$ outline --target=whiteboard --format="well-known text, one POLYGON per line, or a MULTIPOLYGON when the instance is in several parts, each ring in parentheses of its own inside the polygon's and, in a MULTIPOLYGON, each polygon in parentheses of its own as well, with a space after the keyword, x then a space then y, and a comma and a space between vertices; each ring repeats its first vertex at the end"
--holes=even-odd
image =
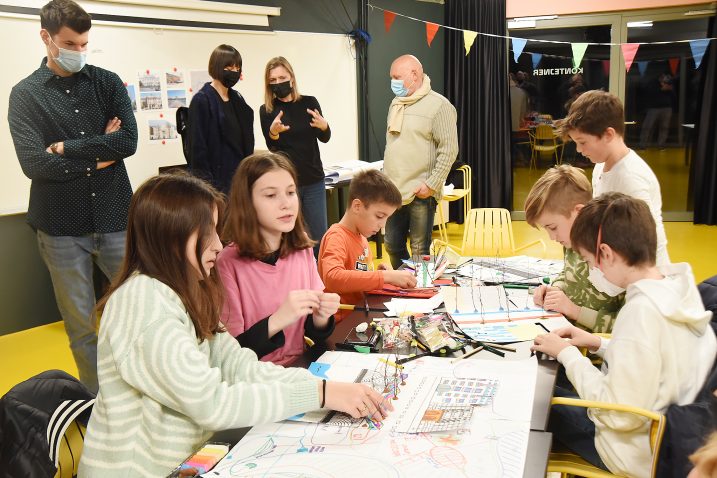
MULTIPOLYGON (((274 56, 285 56, 294 68, 299 90, 302 94, 316 96, 332 131, 332 138, 327 144, 319 143, 324 164, 333 164, 360 159, 358 153, 357 89, 355 54, 352 41, 346 35, 291 32, 242 32, 163 28, 94 22, 89 37, 88 62, 115 72, 129 85, 134 86, 138 108, 136 114, 139 138, 137 153, 124 161, 134 190, 147 178, 158 173, 158 167, 185 164, 180 138, 167 138, 172 135, 153 129, 155 140, 150 139, 150 122, 161 125, 165 119, 174 123, 176 109, 169 108, 167 89, 167 73, 183 76, 187 106, 191 100, 190 79, 192 71, 206 72, 209 56, 215 47, 223 43, 234 46, 242 54, 244 79, 235 86, 255 112, 254 132, 257 150, 266 148, 259 121, 259 108, 263 101, 263 79, 265 63, 274 56), (160 77, 162 109, 142 111, 138 77, 147 71, 160 77)), ((30 181, 21 170, 10 134, 7 118, 9 94, 15 84, 37 69, 46 53, 40 38, 39 18, 0 16, 0 40, 6 47, 3 73, 0 77, 0 192, 0 215, 27 211, 30 181)), ((182 101, 180 95, 172 93, 172 105, 182 101)))

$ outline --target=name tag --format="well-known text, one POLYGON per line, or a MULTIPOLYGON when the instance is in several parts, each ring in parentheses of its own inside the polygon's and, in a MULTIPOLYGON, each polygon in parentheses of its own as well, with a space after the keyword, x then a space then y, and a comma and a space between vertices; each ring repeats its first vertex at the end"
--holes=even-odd
POLYGON ((363 262, 356 261, 355 265, 355 269, 357 270, 364 271, 368 271, 368 267, 366 263, 361 263, 363 262))

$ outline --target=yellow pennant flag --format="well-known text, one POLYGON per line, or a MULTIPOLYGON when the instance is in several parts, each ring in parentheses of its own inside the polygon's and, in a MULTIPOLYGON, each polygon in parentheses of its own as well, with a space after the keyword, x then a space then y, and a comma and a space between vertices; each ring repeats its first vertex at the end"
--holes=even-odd
POLYGON ((463 33, 465 48, 466 52, 466 56, 468 55, 477 35, 477 32, 472 31, 468 30, 464 30, 463 33))

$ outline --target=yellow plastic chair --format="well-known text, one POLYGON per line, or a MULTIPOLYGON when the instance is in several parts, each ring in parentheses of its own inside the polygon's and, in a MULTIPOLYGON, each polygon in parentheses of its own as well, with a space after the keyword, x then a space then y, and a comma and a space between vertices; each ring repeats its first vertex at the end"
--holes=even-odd
MULTIPOLYGON (((463 199, 464 218, 466 218, 471 207, 471 190, 472 172, 470 166, 464 165, 456 169, 457 171, 461 171, 463 175, 463 182, 464 188, 455 188, 451 194, 443 196, 442 201, 451 202, 463 199)), ((447 225, 443 213, 442 203, 437 206, 438 211, 439 221, 438 226, 440 239, 446 243, 448 243, 447 225)))
MULTIPOLYGON (((469 210, 465 220, 462 246, 458 252, 462 256, 484 256, 488 257, 511 256, 532 246, 541 246, 541 257, 545 257, 546 245, 542 240, 536 240, 516 248, 515 244, 510 213, 507 209, 499 208, 475 208, 469 210)), ((439 241, 446 244, 448 241, 439 241)))
POLYGON ((549 153, 553 155, 555 159, 555 164, 562 164, 563 149, 564 144, 558 141, 553 128, 547 124, 538 124, 534 131, 529 132, 531 147, 531 157, 530 168, 537 168, 537 159, 541 154, 549 153), (560 154, 557 153, 560 148, 560 154))
MULTIPOLYGON (((583 400, 574 398, 554 397, 551 405, 564 405, 631 413, 644 417, 651 420, 650 435, 650 445, 653 457, 650 466, 651 472, 650 476, 654 477, 657 467, 661 442, 665 431, 666 423, 666 418, 663 414, 642 408, 619 404, 583 400)), ((563 478, 569 475, 590 478, 616 478, 622 475, 616 475, 598 468, 592 465, 577 455, 569 452, 551 452, 548 461, 547 472, 559 472, 563 478)))

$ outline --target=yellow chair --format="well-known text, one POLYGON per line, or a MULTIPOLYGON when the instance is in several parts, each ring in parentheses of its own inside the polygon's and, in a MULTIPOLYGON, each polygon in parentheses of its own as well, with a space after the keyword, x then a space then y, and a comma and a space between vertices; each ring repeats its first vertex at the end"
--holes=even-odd
MULTIPOLYGON (((456 169, 463 174, 463 182, 464 188, 455 188, 452 193, 443 196, 442 201, 451 202, 463 199, 464 218, 466 218, 471 207, 471 190, 472 172, 470 166, 464 165, 456 169)), ((437 209, 439 220, 438 226, 440 239, 446 243, 448 243, 447 227, 446 220, 444 217, 442 203, 439 203, 437 209)))
POLYGON ((553 127, 547 124, 538 124, 534 131, 529 132, 531 151, 531 157, 530 168, 537 168, 537 158, 544 153, 550 153, 554 156, 556 164, 562 164, 563 149, 564 143, 558 141, 554 131, 553 127), (560 149, 560 153, 558 156, 558 149, 560 149))
POLYGON ((510 213, 507 209, 497 208, 475 208, 469 210, 465 220, 462 245, 458 253, 462 256, 483 256, 488 257, 511 256, 532 246, 541 246, 542 252, 541 257, 545 256, 546 248, 545 243, 540 239, 518 247, 515 246, 512 224, 510 213))
MULTIPOLYGON (((653 457, 650 464, 651 470, 650 476, 654 476, 656 471, 660 447, 666 425, 666 417, 660 413, 632 406, 562 397, 553 397, 551 404, 556 405, 564 405, 631 413, 647 418, 651 421, 650 434, 650 445, 653 457)), ((619 476, 595 467, 577 455, 567 452, 551 452, 548 461, 547 472, 559 472, 563 478, 569 475, 590 478, 615 478, 619 476)))

